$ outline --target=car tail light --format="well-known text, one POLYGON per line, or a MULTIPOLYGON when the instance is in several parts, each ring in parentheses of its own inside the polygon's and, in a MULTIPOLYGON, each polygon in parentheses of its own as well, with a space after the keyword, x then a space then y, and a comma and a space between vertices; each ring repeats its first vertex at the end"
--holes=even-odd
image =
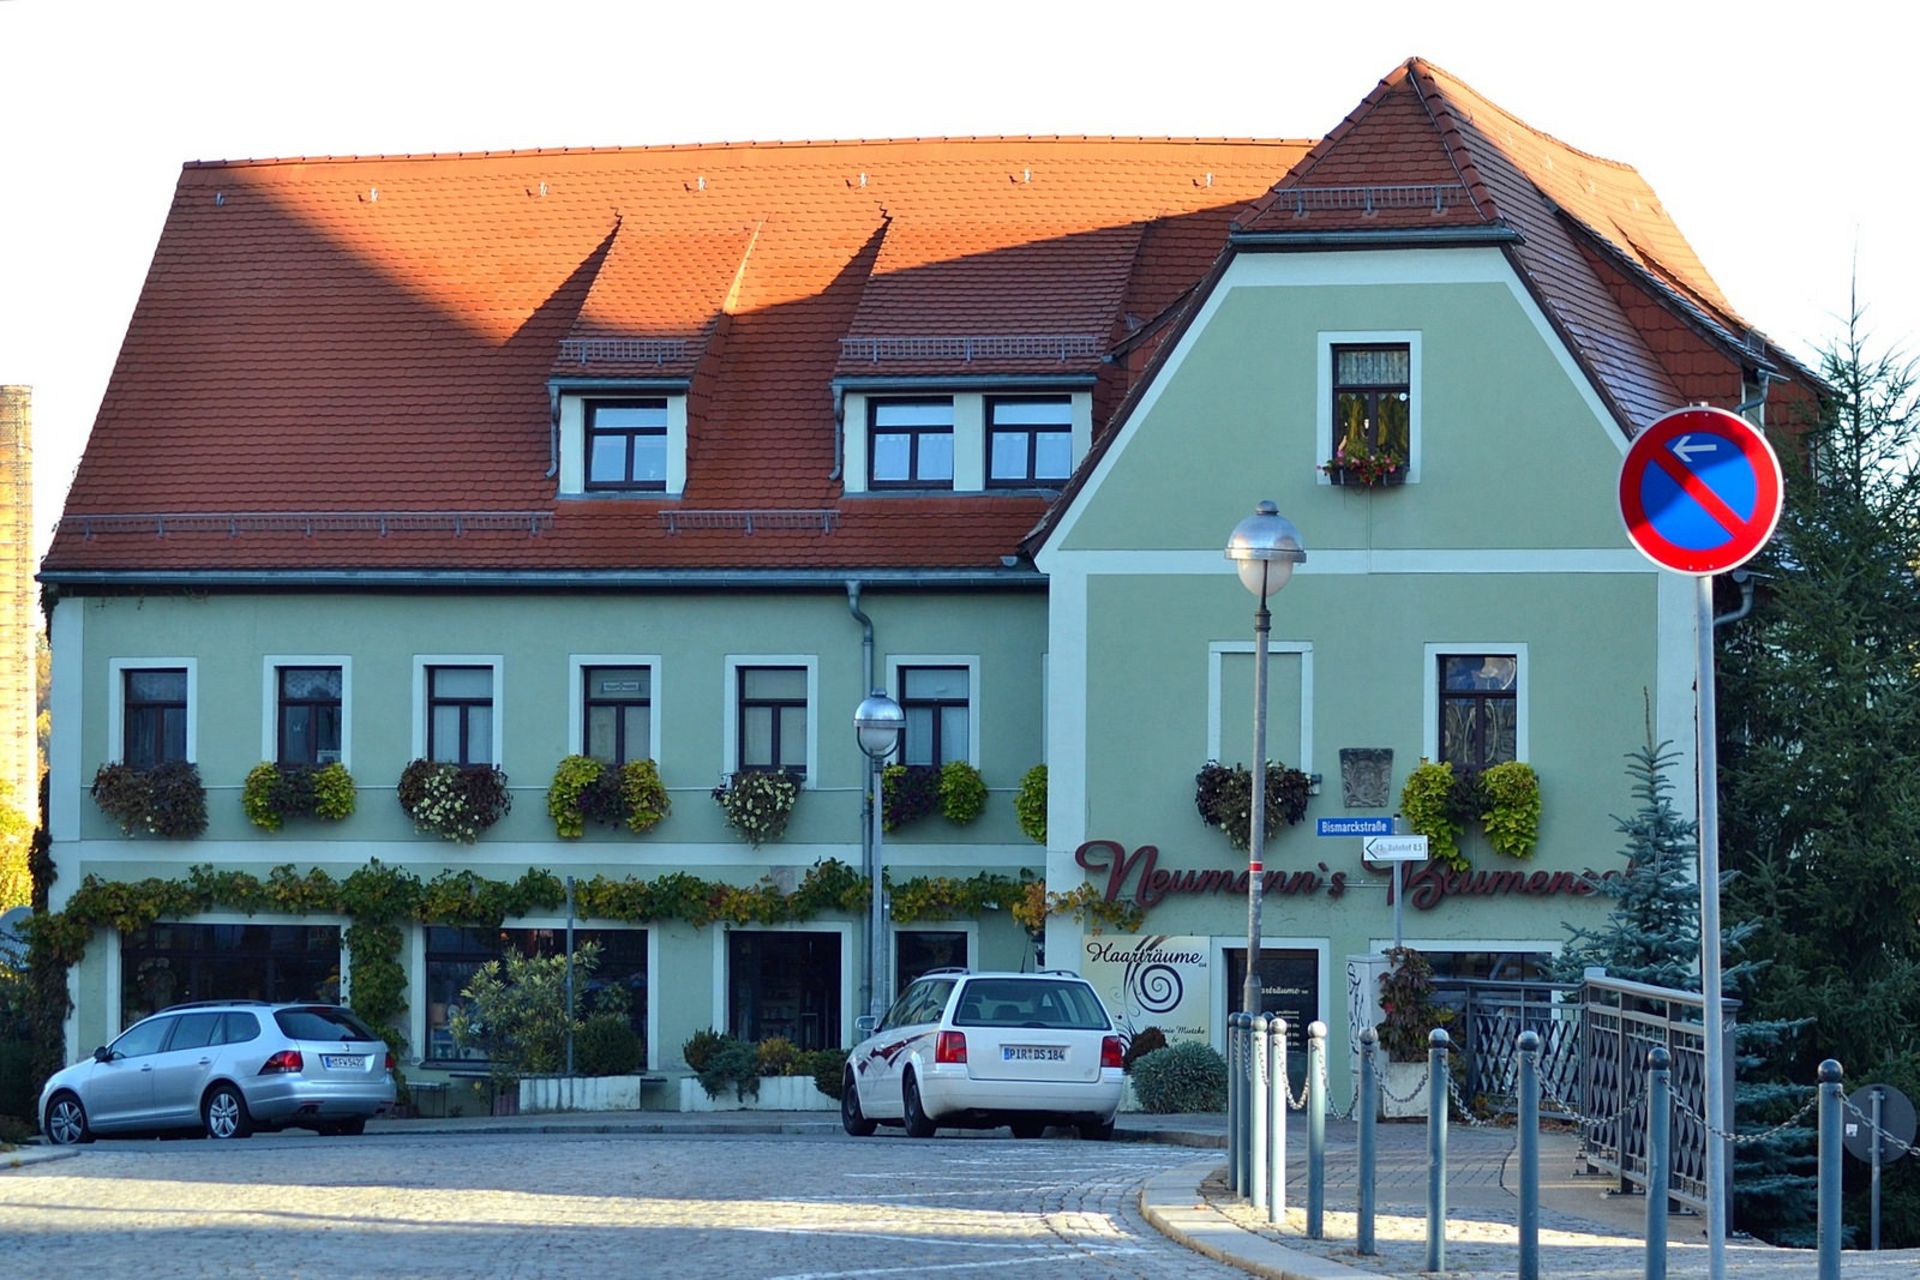
POLYGON ((1120 1038, 1116 1035, 1109 1035, 1103 1038, 1101 1049, 1101 1068, 1124 1068, 1125 1062, 1120 1038))
POLYGON ((302 1071, 304 1066, 302 1054, 297 1050, 288 1049, 277 1052, 267 1059, 260 1071, 261 1075, 302 1071))
POLYGON ((384 1064, 385 1068, 389 1073, 396 1069, 396 1062, 395 1055, 389 1050, 385 1055, 384 1064))
POLYGON ((949 1030, 940 1032, 936 1044, 935 1063, 963 1064, 968 1062, 968 1053, 965 1035, 958 1031, 949 1030))

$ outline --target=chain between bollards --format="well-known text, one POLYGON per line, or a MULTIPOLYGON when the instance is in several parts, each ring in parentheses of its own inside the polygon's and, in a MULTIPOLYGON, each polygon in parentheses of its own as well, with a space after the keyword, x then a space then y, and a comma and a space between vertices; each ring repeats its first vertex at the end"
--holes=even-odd
POLYGON ((1645 1190, 1646 1280, 1665 1280, 1667 1272, 1667 1225, 1671 1162, 1670 1051, 1663 1046, 1656 1046, 1649 1052, 1647 1175, 1645 1190))
POLYGON ((1841 1215, 1841 1114, 1844 1097, 1844 1075, 1841 1063, 1827 1058, 1818 1068, 1819 1087, 1817 1227, 1817 1280, 1839 1280, 1843 1227, 1841 1215))
POLYGON ((1358 1200, 1357 1249, 1362 1256, 1373 1256, 1377 1251, 1375 1240, 1375 1195, 1376 1125, 1379 1106, 1377 1083, 1378 1032, 1372 1027, 1367 1027, 1360 1033, 1361 1065, 1359 1092, 1356 1102, 1359 1126, 1358 1141, 1358 1200))
POLYGON ((1537 1033, 1530 1030, 1520 1033, 1516 1043, 1519 1061, 1519 1092, 1518 1143, 1520 1166, 1520 1183, 1518 1280, 1540 1280, 1539 1234, 1540 1214, 1539 1076, 1538 1063, 1541 1040, 1537 1033))
POLYGON ((1438 1274, 1445 1271, 1446 1165, 1448 1111, 1447 1100, 1448 1054, 1451 1042, 1444 1029, 1434 1027, 1429 1036, 1428 1193, 1425 1271, 1438 1274))

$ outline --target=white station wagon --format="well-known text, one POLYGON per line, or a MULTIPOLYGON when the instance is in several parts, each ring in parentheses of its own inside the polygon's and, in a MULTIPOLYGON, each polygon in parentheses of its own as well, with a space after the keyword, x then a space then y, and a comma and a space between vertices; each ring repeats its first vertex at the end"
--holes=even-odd
POLYGON ((1122 1043, 1099 996, 1084 979, 1070 972, 994 973, 936 970, 917 979, 849 1056, 842 1095, 842 1125, 851 1136, 870 1136, 878 1124, 899 1124, 914 1138, 932 1137, 938 1127, 983 1128, 1010 1126, 1016 1138, 1037 1138, 1048 1125, 1073 1125, 1083 1139, 1107 1140, 1125 1088, 1122 1043))

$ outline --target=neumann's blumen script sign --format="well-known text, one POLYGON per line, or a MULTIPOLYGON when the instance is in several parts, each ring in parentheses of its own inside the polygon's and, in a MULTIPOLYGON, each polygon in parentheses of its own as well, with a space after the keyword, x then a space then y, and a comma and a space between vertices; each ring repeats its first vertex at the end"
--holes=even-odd
MULTIPOLYGON (((1092 874, 1105 873, 1104 899, 1111 902, 1127 897, 1148 909, 1175 895, 1222 894, 1245 896, 1248 890, 1248 872, 1208 868, 1160 868, 1158 847, 1144 844, 1130 853, 1116 840, 1090 840, 1076 849, 1076 863, 1092 874)), ((1435 860, 1408 872, 1405 887, 1407 903, 1418 910, 1432 910, 1448 897, 1553 896, 1586 897, 1596 892, 1596 885, 1620 875, 1618 871, 1453 871, 1435 860)), ((1318 862, 1315 870, 1289 871, 1277 868, 1264 872, 1264 894, 1296 895, 1324 893, 1330 899, 1341 898, 1349 886, 1349 874, 1318 862)), ((1388 883, 1389 902, 1395 889, 1388 883)))

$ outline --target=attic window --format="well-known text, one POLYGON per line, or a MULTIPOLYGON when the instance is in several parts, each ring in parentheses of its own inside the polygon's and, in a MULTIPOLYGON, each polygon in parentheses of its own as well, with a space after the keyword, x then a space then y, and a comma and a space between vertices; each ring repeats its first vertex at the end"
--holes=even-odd
POLYGON ((1392 452, 1405 461, 1410 447, 1411 356, 1408 344, 1372 346, 1338 345, 1333 348, 1333 420, 1336 443, 1350 453, 1392 452))
POLYGON ((876 399, 870 403, 871 488, 952 488, 954 477, 954 409, 951 397, 911 399, 876 399))
POLYGON ((667 400, 663 398, 589 401, 586 406, 586 488, 590 490, 635 490, 664 492, 667 487, 668 421, 667 400))

